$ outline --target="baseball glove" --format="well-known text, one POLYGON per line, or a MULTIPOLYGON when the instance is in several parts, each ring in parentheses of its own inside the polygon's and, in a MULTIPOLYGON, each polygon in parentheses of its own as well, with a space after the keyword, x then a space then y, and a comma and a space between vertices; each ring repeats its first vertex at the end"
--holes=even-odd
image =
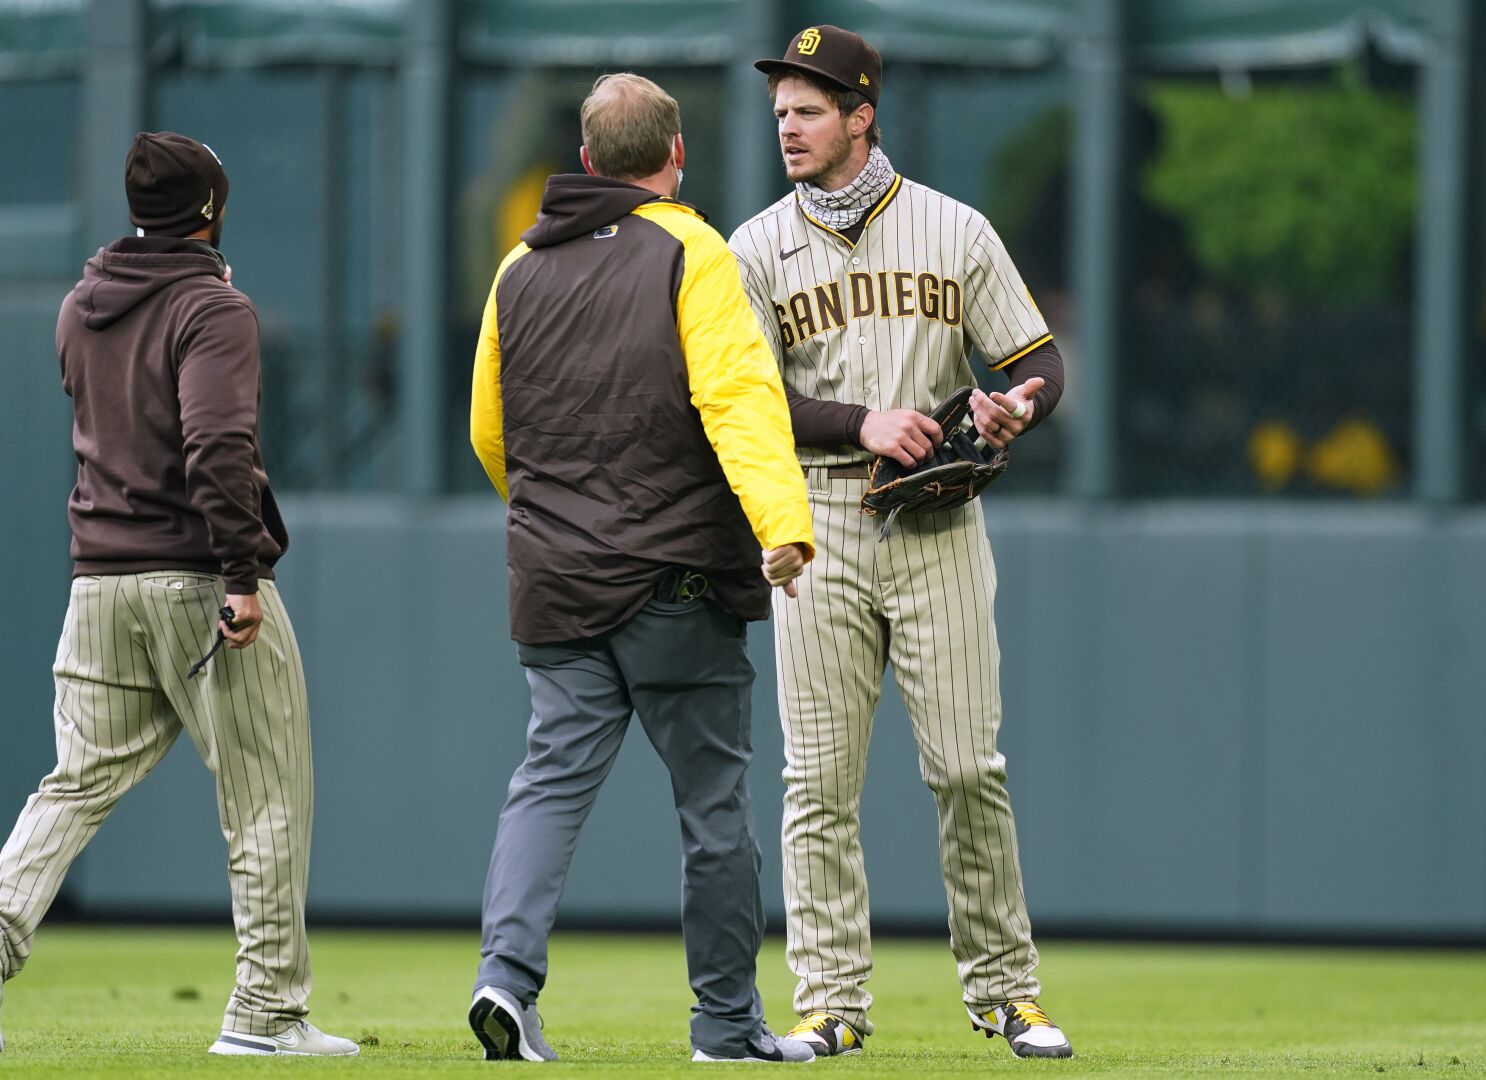
POLYGON ((1010 459, 1007 449, 987 449, 974 430, 969 401, 973 387, 960 387, 931 411, 929 417, 938 423, 945 438, 930 457, 910 468, 889 457, 878 457, 872 467, 868 488, 861 500, 861 512, 870 516, 887 514, 878 538, 886 539, 899 512, 912 514, 949 509, 972 501, 1007 469, 1010 459))

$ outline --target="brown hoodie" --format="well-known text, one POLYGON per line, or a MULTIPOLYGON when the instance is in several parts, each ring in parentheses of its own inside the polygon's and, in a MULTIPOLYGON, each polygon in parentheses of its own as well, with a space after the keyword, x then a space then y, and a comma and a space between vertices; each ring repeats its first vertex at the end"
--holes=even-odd
POLYGON ((222 256, 204 242, 153 236, 118 240, 87 261, 83 277, 61 306, 56 338, 64 388, 74 402, 73 442, 79 473, 68 505, 75 575, 134 573, 160 569, 191 569, 223 575, 229 594, 253 594, 289 543, 261 462, 258 441, 260 378, 257 317, 249 299, 225 282, 222 256))

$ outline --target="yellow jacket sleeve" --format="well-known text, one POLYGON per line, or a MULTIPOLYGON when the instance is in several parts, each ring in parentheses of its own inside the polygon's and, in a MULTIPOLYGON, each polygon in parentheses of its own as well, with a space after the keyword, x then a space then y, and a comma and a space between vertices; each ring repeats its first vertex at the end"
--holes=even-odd
POLYGON ((688 371, 691 399, 731 487, 738 498, 760 544, 765 550, 793 543, 804 544, 809 559, 814 553, 812 520, 803 473, 794 451, 794 435, 778 366, 743 289, 736 260, 719 234, 700 221, 678 232, 685 249, 684 273, 677 300, 678 331, 688 371))
POLYGON ((501 358, 499 342, 497 310, 497 288, 502 274, 511 263, 529 250, 525 244, 519 244, 502 262, 491 288, 483 315, 474 364, 471 398, 470 437, 475 452, 495 488, 503 498, 508 498, 500 376, 501 358))

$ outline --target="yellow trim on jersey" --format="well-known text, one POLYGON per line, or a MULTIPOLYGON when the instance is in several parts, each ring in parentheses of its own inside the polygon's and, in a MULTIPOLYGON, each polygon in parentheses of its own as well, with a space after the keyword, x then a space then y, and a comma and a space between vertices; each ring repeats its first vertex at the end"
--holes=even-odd
MULTIPOLYGON (((884 210, 896 195, 902 184, 902 176, 895 174, 894 179, 888 190, 863 223, 863 229, 884 210)), ((856 245, 841 233, 812 217, 806 210, 797 192, 796 203, 806 220, 820 229, 836 237, 853 250, 856 245)))
POLYGON ((522 241, 506 255, 495 275, 483 314, 472 379, 470 426, 471 443, 489 478, 503 499, 509 499, 506 471, 506 459, 503 435, 503 409, 500 387, 501 358, 498 331, 496 291, 502 276, 512 263, 532 250, 522 241))
POLYGON ((659 200, 641 205, 631 213, 665 229, 683 245, 683 275, 676 301, 678 335, 686 364, 691 400, 725 475, 761 547, 771 549, 797 542, 805 547, 807 561, 814 556, 813 519, 804 478, 794 448, 794 436, 779 367, 745 293, 736 259, 720 235, 692 209, 677 203, 659 200))
POLYGON ((804 210, 803 204, 797 203, 803 216, 810 223, 840 240, 850 248, 855 247, 851 243, 845 236, 814 218, 809 213, 804 210))
POLYGON ((1053 339, 1052 333, 1047 333, 1007 358, 991 367, 991 370, 1001 370, 1032 351, 1053 339))
POLYGON ((877 216, 883 212, 899 191, 903 179, 901 175, 895 175, 894 180, 889 189, 869 215, 864 223, 864 227, 872 222, 877 216))

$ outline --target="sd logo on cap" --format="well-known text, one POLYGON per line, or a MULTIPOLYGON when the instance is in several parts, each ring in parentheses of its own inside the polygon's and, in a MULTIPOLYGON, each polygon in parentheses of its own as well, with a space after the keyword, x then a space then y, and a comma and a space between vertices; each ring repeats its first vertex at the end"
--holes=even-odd
POLYGON ((878 103, 882 71, 882 60, 877 51, 859 35, 832 25, 820 25, 807 28, 795 36, 781 59, 762 59, 755 62, 755 68, 767 74, 777 72, 802 71, 824 79, 846 90, 859 92, 875 107, 878 103))

